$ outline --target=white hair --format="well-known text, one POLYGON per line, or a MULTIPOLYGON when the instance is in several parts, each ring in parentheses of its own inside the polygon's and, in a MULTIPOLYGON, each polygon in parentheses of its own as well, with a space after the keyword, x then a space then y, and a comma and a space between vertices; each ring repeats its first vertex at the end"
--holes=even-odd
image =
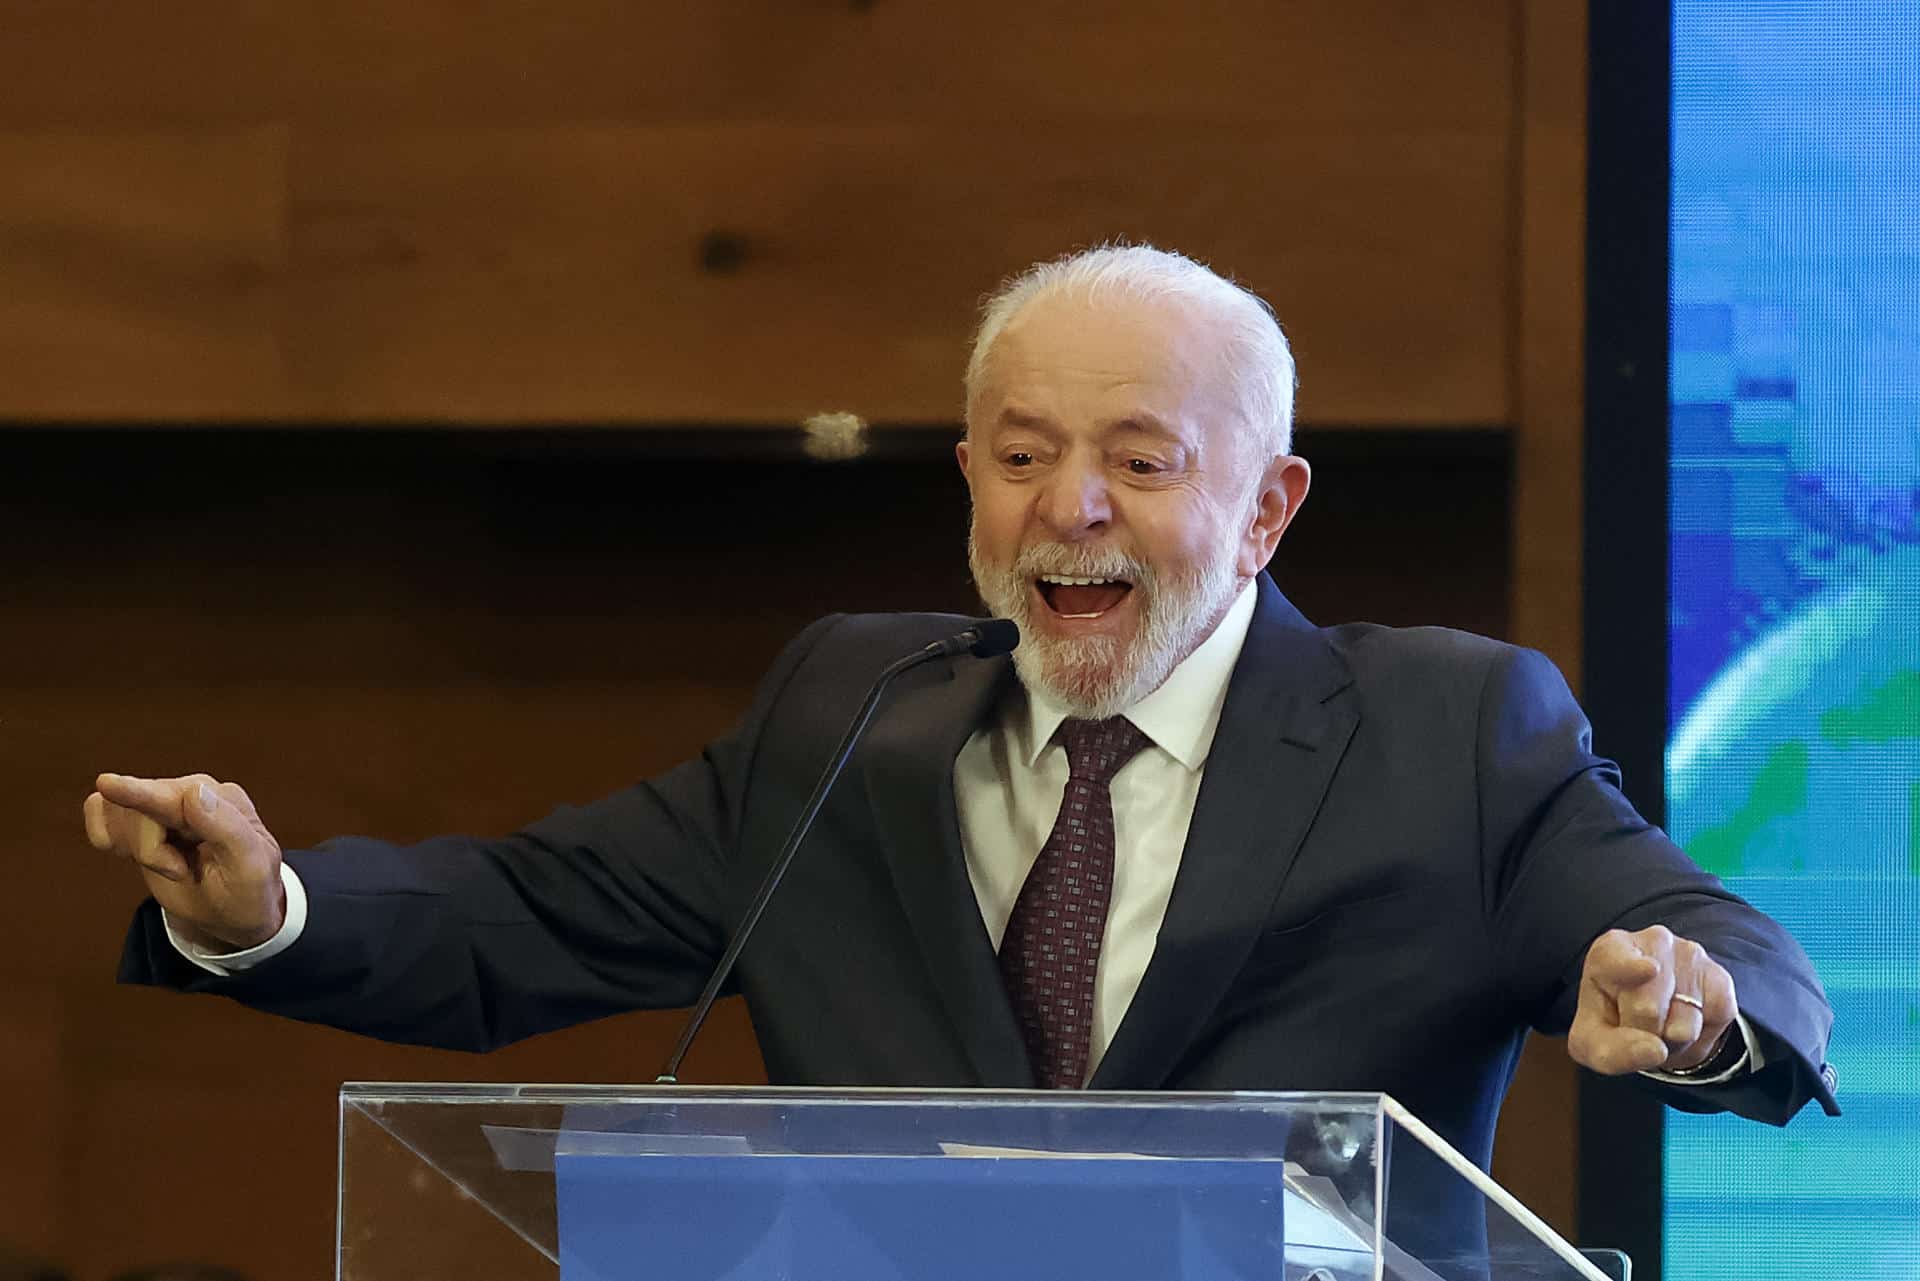
POLYGON ((1112 294, 1143 301, 1171 299, 1196 305, 1221 322, 1221 352, 1245 420, 1268 459, 1290 453, 1296 373, 1292 352, 1270 306, 1263 299, 1194 259, 1144 244, 1105 244, 1031 266, 1010 279, 984 301, 965 375, 966 404, 970 418, 993 346, 1011 320, 1030 303, 1045 295, 1068 292, 1090 302, 1112 294))

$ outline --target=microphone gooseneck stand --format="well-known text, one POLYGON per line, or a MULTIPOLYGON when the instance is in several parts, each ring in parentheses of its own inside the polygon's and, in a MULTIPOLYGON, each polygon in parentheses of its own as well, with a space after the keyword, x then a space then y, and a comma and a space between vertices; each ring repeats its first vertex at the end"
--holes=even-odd
POLYGON ((1006 619, 988 619, 942 641, 935 642, 888 665, 872 685, 800 813, 691 1012, 675 1046, 655 1080, 655 1084, 678 1085, 678 1070, 759 920, 891 682, 900 675, 924 663, 965 653, 986 659, 1010 652, 1019 644, 1018 626, 1006 619))

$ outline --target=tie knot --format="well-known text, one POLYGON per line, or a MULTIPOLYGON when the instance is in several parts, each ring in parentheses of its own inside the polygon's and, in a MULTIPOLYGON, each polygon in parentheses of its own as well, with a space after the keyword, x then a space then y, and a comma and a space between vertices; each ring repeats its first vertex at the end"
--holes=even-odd
POLYGON ((1122 715, 1099 720, 1071 719, 1064 720, 1058 733, 1068 755, 1070 779, 1104 784, 1110 782, 1114 775, 1149 743, 1147 736, 1122 715))

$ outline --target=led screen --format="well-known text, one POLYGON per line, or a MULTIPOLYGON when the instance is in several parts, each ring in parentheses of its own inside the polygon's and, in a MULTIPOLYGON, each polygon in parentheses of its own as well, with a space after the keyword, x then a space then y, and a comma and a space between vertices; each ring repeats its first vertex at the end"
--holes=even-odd
POLYGON ((1670 692, 1666 774, 1669 826, 1694 857, 1793 930, 1816 960, 1837 1015, 1831 1056, 1846 1116, 1830 1121, 1812 1105, 1783 1132, 1724 1117, 1666 1116, 1665 1276, 1671 1281, 1920 1278, 1920 2, 1678 0, 1674 9, 1671 318, 1670 692))

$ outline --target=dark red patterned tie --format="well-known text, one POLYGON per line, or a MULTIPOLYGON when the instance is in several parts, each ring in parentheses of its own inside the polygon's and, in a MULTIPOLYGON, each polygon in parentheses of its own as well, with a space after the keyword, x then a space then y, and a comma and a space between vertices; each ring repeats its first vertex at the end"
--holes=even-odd
POLYGON ((1069 756, 1069 777, 1057 819, 1017 899, 998 955, 1005 982, 1024 1035, 1036 1078, 1044 1088, 1079 1088, 1087 1078, 1096 973, 1112 889, 1114 861, 1114 821, 1109 787, 1112 777, 1150 741, 1123 716, 1098 721, 1069 719, 1062 724, 1058 735, 1069 756))

